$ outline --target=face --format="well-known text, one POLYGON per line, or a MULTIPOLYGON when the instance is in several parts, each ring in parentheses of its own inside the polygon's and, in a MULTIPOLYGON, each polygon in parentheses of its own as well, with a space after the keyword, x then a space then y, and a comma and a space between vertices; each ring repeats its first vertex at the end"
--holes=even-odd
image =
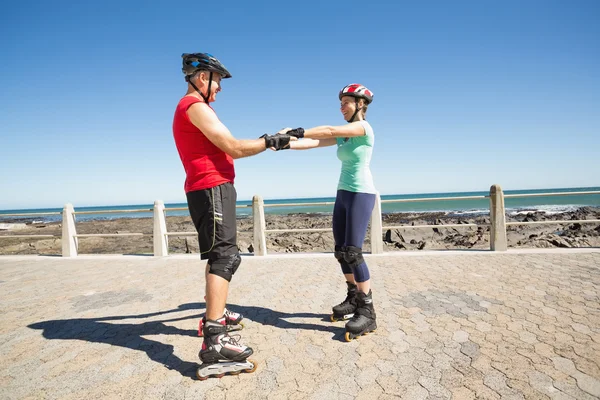
POLYGON ((341 101, 340 109, 342 114, 343 114, 344 119, 347 121, 351 118, 354 113, 356 109, 356 103, 354 97, 348 96, 342 96, 341 101))
MULTIPOLYGON (((221 80, 222 78, 220 74, 213 72, 212 75, 212 82, 210 86, 211 92, 209 98, 209 102, 214 102, 216 99, 216 94, 221 91, 221 80)), ((200 72, 200 79, 203 85, 206 89, 203 90, 203 94, 208 89, 210 74, 210 72, 200 72)))
MULTIPOLYGON (((342 113, 345 120, 349 121, 355 113, 357 106, 355 97, 350 96, 342 96, 340 109, 342 113)), ((358 107, 362 107, 363 103, 363 99, 358 99, 358 107)))

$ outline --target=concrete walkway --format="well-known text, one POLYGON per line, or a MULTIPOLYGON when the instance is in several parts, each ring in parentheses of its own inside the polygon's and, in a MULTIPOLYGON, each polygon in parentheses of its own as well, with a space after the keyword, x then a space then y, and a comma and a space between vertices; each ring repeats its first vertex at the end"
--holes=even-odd
POLYGON ((246 315, 246 329, 242 331, 242 342, 254 348, 259 366, 255 373, 197 382, 195 374, 201 340, 197 335, 197 324, 204 311, 204 279, 202 265, 197 256, 146 257, 142 256, 94 256, 65 259, 58 257, 0 256, 0 399, 8 399, 390 399, 467 399, 471 398, 600 399, 600 250, 575 251, 455 252, 402 253, 367 257, 373 279, 373 296, 378 317, 378 332, 348 343, 343 340, 344 324, 329 322, 330 307, 345 297, 345 286, 333 255, 246 257, 232 283, 229 300, 230 308, 246 315))

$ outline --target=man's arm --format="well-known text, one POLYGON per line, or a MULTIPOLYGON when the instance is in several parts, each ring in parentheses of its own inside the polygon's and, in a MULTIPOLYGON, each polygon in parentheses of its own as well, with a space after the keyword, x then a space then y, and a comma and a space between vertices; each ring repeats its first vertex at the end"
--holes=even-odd
POLYGON ((266 144, 263 138, 244 140, 239 140, 234 137, 223 123, 218 118, 212 109, 204 103, 199 102, 191 105, 188 109, 187 113, 192 123, 217 147, 235 159, 256 155, 266 150, 266 144))

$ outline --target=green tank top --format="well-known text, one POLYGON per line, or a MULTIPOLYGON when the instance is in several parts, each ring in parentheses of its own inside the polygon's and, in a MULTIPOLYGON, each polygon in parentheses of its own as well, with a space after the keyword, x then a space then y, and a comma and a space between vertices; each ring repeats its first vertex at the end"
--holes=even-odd
POLYGON ((367 121, 364 120, 359 122, 363 125, 366 135, 347 138, 337 138, 337 157, 342 163, 341 173, 337 190, 344 190, 352 192, 369 193, 376 193, 370 168, 370 164, 374 142, 374 136, 373 129, 367 121))

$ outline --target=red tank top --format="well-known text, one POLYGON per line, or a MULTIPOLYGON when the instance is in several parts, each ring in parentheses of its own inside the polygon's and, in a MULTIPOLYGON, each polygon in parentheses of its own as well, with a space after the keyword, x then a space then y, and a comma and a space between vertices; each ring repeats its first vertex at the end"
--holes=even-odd
POLYGON ((211 188, 227 182, 233 183, 235 175, 233 158, 218 148, 192 123, 188 116, 187 111, 191 105, 202 100, 192 96, 185 96, 179 102, 176 109, 173 122, 173 134, 176 146, 186 174, 184 189, 186 193, 193 191, 211 188))

